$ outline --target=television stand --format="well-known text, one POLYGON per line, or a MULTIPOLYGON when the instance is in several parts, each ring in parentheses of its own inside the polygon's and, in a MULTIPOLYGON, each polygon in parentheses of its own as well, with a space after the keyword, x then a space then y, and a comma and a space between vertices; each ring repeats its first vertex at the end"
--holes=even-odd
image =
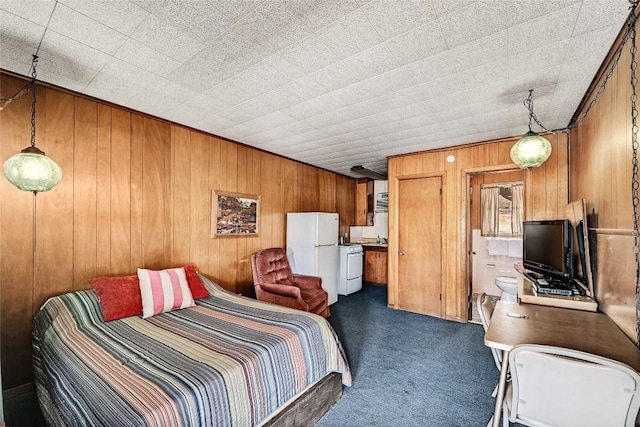
POLYGON ((598 306, 597 302, 591 297, 584 295, 577 295, 567 296, 552 294, 536 294, 533 289, 531 280, 524 275, 524 272, 519 271, 518 278, 518 295, 520 302, 534 304, 588 311, 597 312, 598 306))

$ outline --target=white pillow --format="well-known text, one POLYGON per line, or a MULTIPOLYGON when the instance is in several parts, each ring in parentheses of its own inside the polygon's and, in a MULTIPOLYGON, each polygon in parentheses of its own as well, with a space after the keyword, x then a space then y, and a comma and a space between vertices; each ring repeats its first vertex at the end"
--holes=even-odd
POLYGON ((143 311, 143 318, 147 318, 168 311, 196 306, 188 284, 185 272, 183 268, 175 268, 162 270, 158 271, 139 268, 137 271, 141 295, 143 311))

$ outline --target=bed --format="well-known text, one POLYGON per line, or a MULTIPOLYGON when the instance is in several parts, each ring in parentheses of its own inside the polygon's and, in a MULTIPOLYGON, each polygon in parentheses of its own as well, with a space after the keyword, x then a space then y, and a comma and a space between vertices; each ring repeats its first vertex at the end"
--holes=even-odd
POLYGON ((316 397, 304 398, 307 393, 321 397, 318 385, 329 384, 350 386, 351 374, 338 338, 326 320, 316 315, 260 302, 228 292, 203 276, 203 282, 211 295, 197 300, 195 307, 172 311, 145 319, 140 316, 132 316, 107 322, 103 321, 100 302, 93 290, 77 291, 48 299, 34 320, 33 347, 34 381, 39 402, 47 423, 52 426, 237 426, 278 425, 288 407, 303 403, 321 416, 339 396, 326 404, 315 403, 316 397))

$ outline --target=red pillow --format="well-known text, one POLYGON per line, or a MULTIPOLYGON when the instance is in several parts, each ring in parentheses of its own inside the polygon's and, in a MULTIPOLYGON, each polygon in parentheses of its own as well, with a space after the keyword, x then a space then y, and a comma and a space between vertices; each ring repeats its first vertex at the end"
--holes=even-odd
POLYGON ((142 302, 138 276, 132 274, 131 276, 101 277, 91 279, 90 283, 98 297, 103 311, 103 319, 105 322, 131 316, 142 315, 142 302))
POLYGON ((194 266, 192 265, 187 265, 182 268, 184 268, 188 284, 193 298, 197 299, 209 296, 209 292, 205 288, 204 284, 198 275, 194 266))

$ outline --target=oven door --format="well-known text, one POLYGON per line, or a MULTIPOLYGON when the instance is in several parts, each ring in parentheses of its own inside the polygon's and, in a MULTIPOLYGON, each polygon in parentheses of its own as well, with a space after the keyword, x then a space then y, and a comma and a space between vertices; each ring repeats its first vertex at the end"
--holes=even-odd
POLYGON ((347 275, 347 280, 349 280, 363 276, 363 252, 358 252, 356 253, 349 253, 347 256, 347 267, 346 271, 347 275))

